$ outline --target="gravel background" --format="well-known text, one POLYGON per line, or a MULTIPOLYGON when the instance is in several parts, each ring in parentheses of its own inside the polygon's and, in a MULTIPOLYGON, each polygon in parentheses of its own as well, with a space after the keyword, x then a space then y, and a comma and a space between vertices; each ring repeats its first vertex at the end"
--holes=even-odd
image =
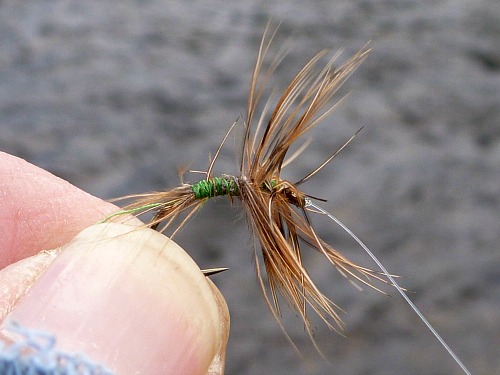
MULTIPOLYGON (((290 40, 293 50, 276 75, 276 86, 282 88, 300 66, 320 48, 345 49, 344 57, 370 41, 374 52, 346 85, 353 95, 315 132, 315 142, 288 173, 291 178, 301 177, 364 124, 365 128, 348 149, 304 188, 308 193, 329 199, 324 206, 340 218, 371 247, 391 272, 404 276, 402 283, 412 291, 412 298, 475 375, 500 373, 500 51, 500 5, 497 0, 274 1, 77 1, 4 1, 0 5, 0 149, 21 157, 104 199, 177 185, 177 166, 205 170, 208 158, 235 117, 244 114, 250 76, 261 34, 270 15, 283 21, 278 40, 290 40)), ((314 353, 298 318, 285 311, 284 321, 304 355, 300 359, 287 342, 266 307, 255 280, 250 239, 239 210, 221 198, 207 207, 176 240, 204 267, 227 266, 232 270, 214 278, 226 297, 233 316, 227 363, 227 374, 460 374, 459 369, 399 297, 390 298, 371 291, 359 293, 318 256, 306 257, 317 283, 346 311, 346 338, 336 335, 317 323, 317 339, 331 365, 314 353)), ((356 245, 330 222, 316 220, 317 229, 326 240, 352 258, 371 264, 356 245)), ((233 146, 239 142, 230 140, 215 173, 230 173, 236 170, 233 146)))

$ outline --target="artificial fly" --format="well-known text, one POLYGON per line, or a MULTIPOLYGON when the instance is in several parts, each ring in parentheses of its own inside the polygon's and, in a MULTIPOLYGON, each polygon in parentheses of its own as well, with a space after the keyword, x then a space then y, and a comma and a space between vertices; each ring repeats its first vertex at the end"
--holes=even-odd
POLYGON ((334 67, 335 56, 322 68, 318 68, 319 63, 328 51, 324 50, 315 55, 296 75, 280 97, 273 111, 269 111, 270 103, 266 102, 258 120, 257 113, 265 87, 273 73, 284 57, 284 51, 277 54, 265 70, 265 59, 277 30, 268 25, 261 42, 251 82, 244 136, 238 175, 213 176, 212 171, 223 145, 236 122, 231 127, 223 139, 210 163, 203 180, 193 184, 184 183, 168 191, 126 196, 119 199, 134 199, 135 202, 107 218, 130 213, 136 215, 152 211, 154 215, 148 226, 162 232, 179 219, 180 215, 186 213, 172 236, 212 197, 228 196, 230 200, 239 199, 245 211, 249 225, 260 245, 267 281, 259 264, 257 246, 255 250, 257 277, 269 308, 283 331, 278 292, 303 320, 307 332, 316 347, 307 310, 312 309, 331 330, 341 331, 343 324, 339 314, 340 309, 318 289, 303 264, 301 251, 304 246, 308 246, 323 255, 329 263, 347 278, 380 291, 372 282, 376 280, 394 286, 466 374, 471 374, 455 354, 407 296, 405 292, 369 249, 339 220, 312 202, 313 198, 301 191, 298 186, 312 177, 330 162, 354 137, 350 139, 316 168, 300 180, 294 183, 281 178, 281 169, 293 160, 305 147, 285 159, 292 145, 328 115, 337 105, 331 103, 331 99, 351 74, 368 57, 369 49, 365 47, 338 66, 334 67), (355 240, 376 263, 380 272, 356 264, 318 237, 310 222, 309 213, 318 213, 326 216, 335 222, 355 240))

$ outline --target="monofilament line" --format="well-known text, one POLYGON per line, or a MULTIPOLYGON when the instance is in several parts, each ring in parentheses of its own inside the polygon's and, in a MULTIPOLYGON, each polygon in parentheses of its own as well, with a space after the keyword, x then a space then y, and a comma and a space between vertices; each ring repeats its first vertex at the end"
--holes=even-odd
POLYGON ((338 225, 354 239, 372 259, 396 289, 406 301, 421 320, 428 328, 455 361, 467 375, 471 375, 470 371, 469 371, 458 357, 436 330, 415 305, 383 265, 373 253, 369 249, 350 229, 334 216, 325 210, 311 202, 311 199, 306 198, 305 208, 311 207, 328 217, 338 225))

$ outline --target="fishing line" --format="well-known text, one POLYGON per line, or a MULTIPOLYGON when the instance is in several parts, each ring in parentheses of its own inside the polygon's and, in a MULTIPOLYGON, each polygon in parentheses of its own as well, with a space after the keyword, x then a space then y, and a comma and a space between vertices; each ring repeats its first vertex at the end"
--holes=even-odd
POLYGON ((305 208, 311 207, 328 217, 338 225, 358 243, 377 265, 396 289, 410 306, 420 319, 422 321, 455 361, 467 375, 472 375, 469 371, 458 357, 436 330, 411 300, 383 265, 367 246, 345 225, 337 218, 325 210, 313 203, 310 199, 306 198, 306 203, 305 208))

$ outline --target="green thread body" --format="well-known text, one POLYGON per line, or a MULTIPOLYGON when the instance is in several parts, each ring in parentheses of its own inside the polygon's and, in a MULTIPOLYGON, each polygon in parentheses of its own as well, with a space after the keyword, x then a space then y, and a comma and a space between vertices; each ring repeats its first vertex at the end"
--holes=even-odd
POLYGON ((191 187, 196 199, 202 199, 209 198, 226 195, 231 196, 239 196, 239 187, 237 179, 235 176, 225 176, 223 177, 213 177, 209 179, 200 181, 192 185, 191 187))

